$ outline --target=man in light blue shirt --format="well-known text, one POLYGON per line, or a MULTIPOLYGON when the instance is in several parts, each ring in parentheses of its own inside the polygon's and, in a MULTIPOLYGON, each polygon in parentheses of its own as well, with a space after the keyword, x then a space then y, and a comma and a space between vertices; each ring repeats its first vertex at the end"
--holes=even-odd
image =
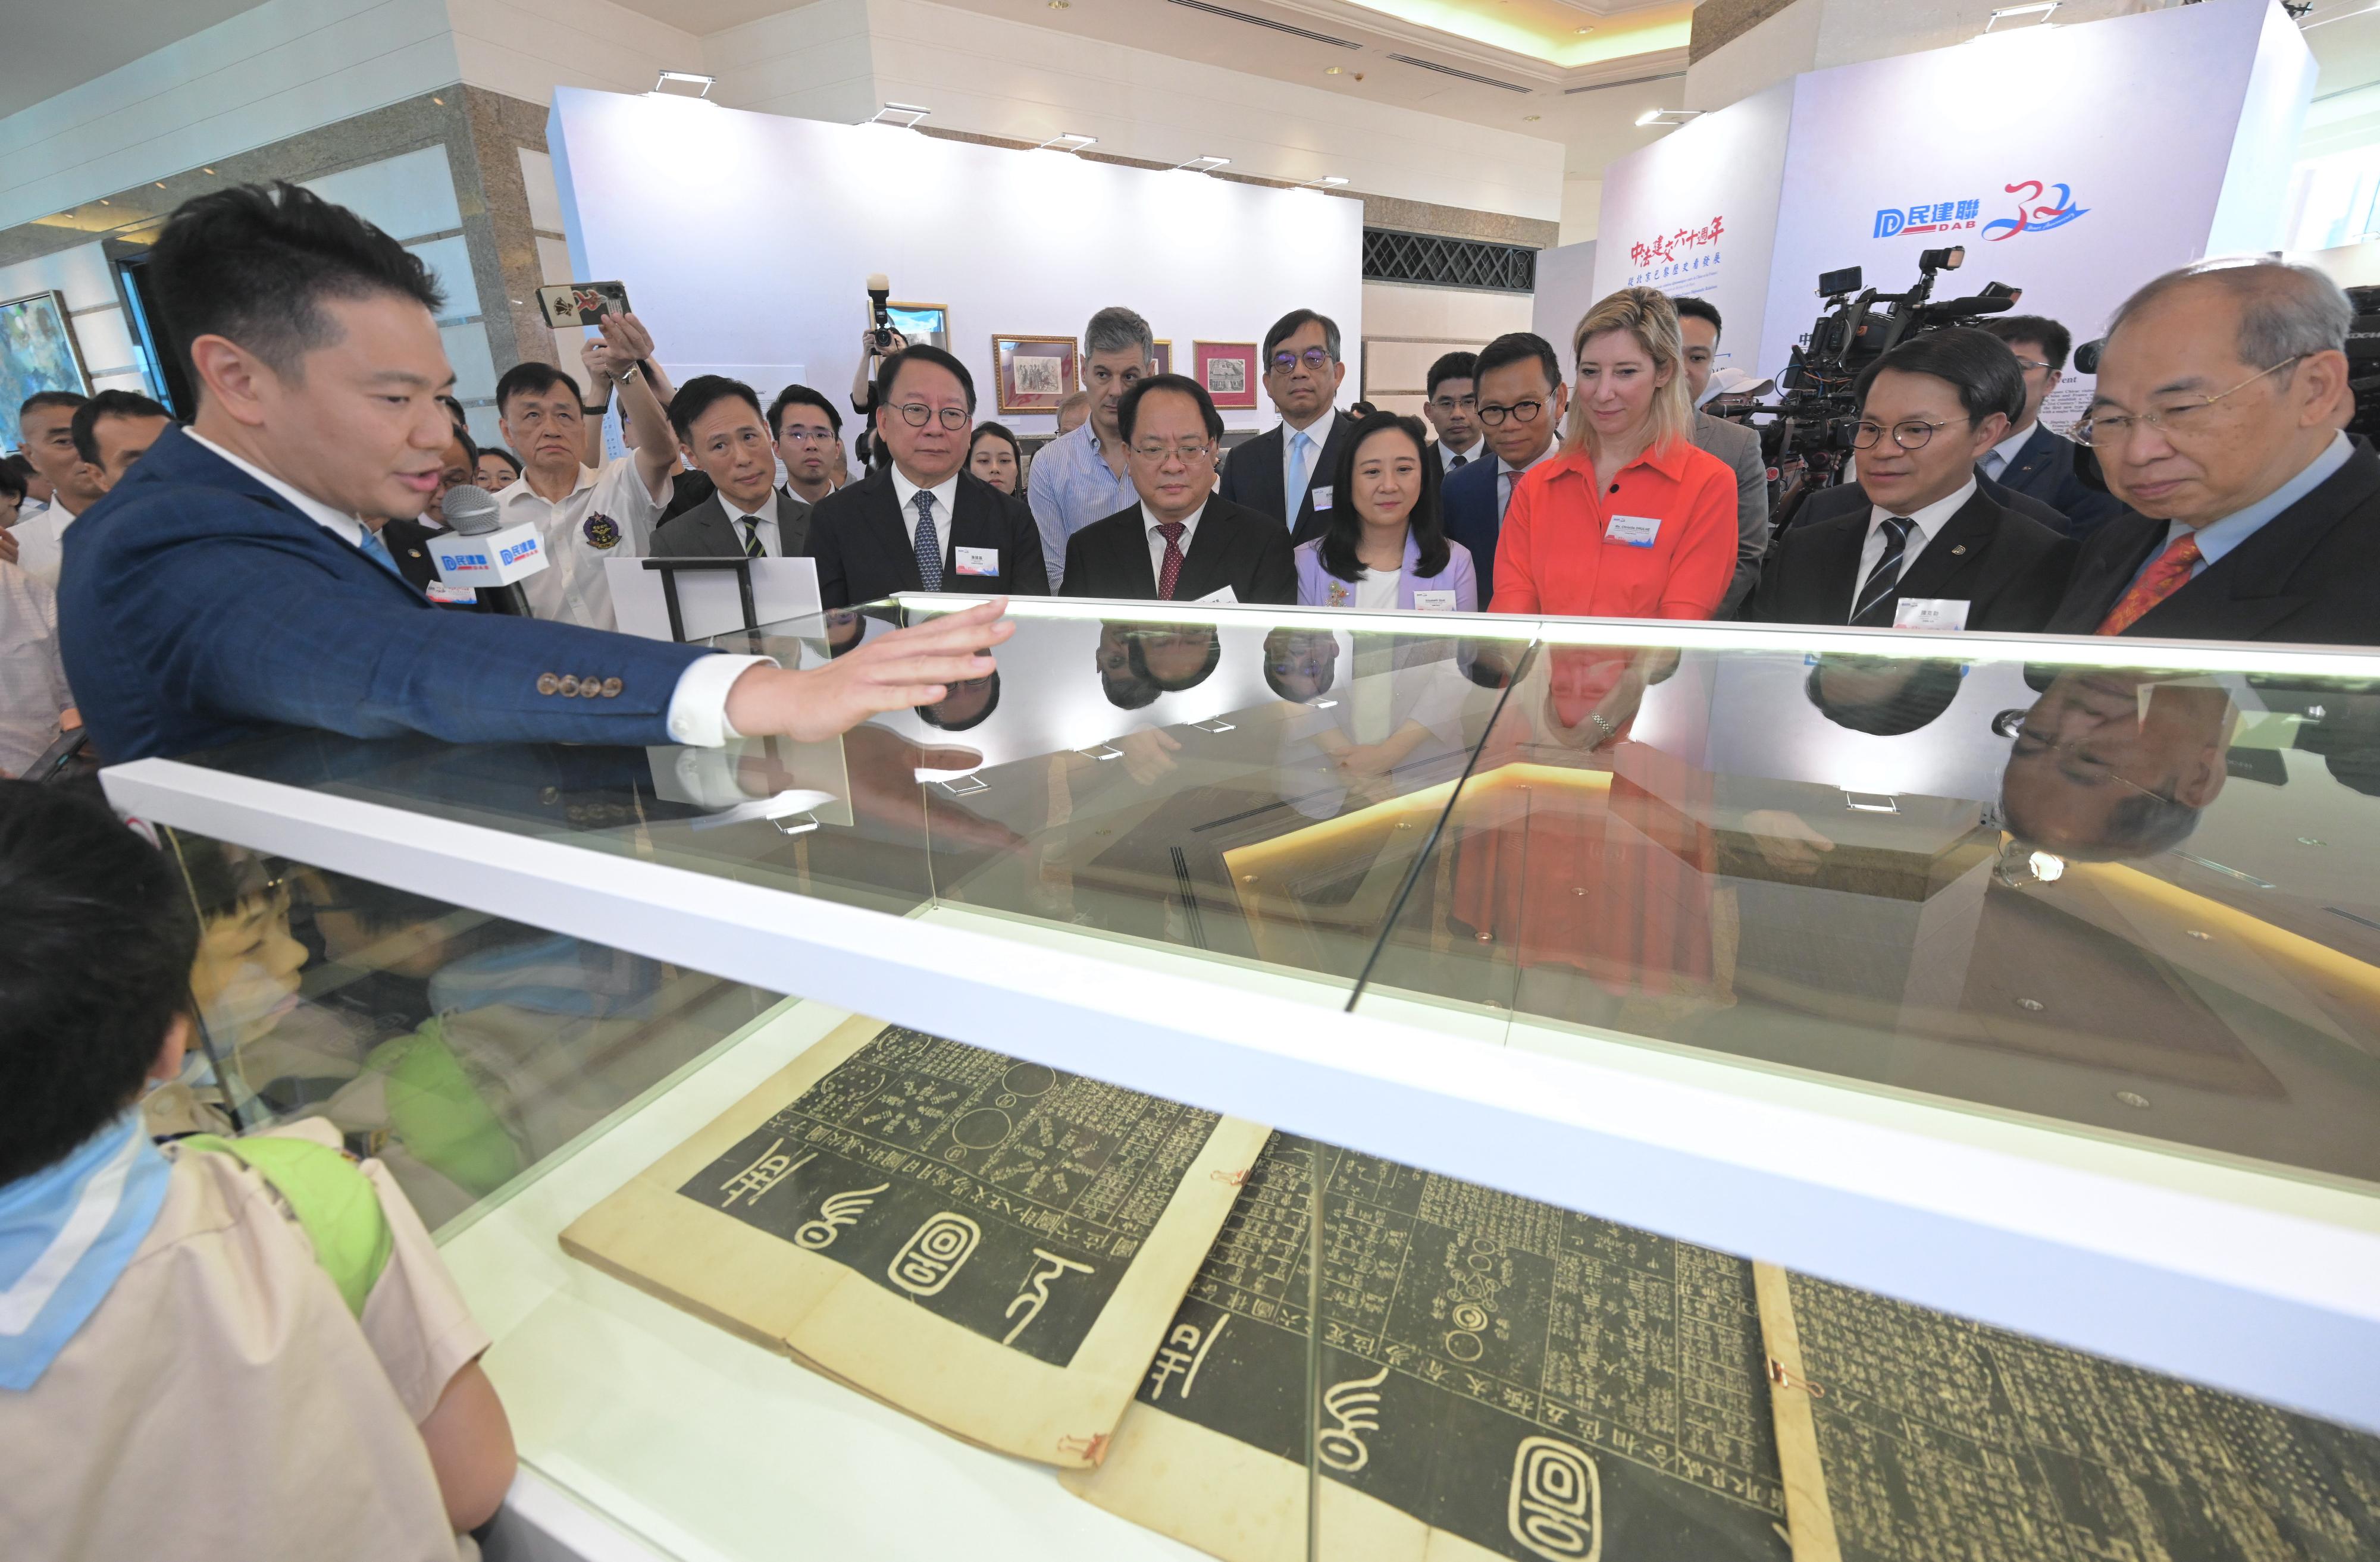
POLYGON ((1042 553, 1053 595, 1062 584, 1067 543, 1073 533, 1139 503, 1128 468, 1128 456, 1117 413, 1123 393, 1135 382, 1155 372, 1153 334, 1145 319, 1128 308, 1110 307, 1096 312, 1085 331, 1084 390, 1090 399, 1090 417, 1081 427, 1049 442, 1035 458, 1029 473, 1028 500, 1042 539, 1042 553))

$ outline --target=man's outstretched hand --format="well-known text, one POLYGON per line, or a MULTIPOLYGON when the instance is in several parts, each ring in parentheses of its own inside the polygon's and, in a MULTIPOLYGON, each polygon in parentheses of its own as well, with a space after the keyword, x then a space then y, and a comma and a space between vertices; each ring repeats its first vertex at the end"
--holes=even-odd
POLYGON ((1004 597, 923 624, 879 636, 820 667, 797 671, 755 666, 735 681, 724 711, 733 729, 747 736, 783 734, 807 743, 837 737, 877 713, 935 703, 945 697, 949 683, 986 676, 995 670, 988 650, 1011 636, 1015 625, 1001 617, 1008 605, 1004 597))

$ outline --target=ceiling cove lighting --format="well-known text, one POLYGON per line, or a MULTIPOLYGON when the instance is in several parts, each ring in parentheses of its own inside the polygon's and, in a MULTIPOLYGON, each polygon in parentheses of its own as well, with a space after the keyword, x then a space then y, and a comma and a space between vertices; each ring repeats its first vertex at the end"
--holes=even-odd
POLYGON ((652 93, 707 99, 715 83, 715 77, 703 74, 663 69, 659 71, 652 93))
POLYGON ((1302 182, 1298 188, 1335 188, 1346 186, 1351 180, 1346 176, 1333 175, 1302 182))
POLYGON ((915 127, 932 112, 924 106, 886 102, 868 122, 890 124, 902 127, 915 127))
POLYGON ((1044 150, 1054 149, 1071 152, 1078 152, 1097 143, 1097 138, 1076 133, 1062 133, 1037 145, 1033 150, 1044 150))
POLYGON ((1992 11, 1984 32, 1990 33, 2003 22, 2027 18, 2038 18, 2034 26, 2050 26, 2049 17, 2059 6, 2061 0, 2034 0, 2034 3, 2001 7, 1992 11))
POLYGON ((1189 171, 1200 173, 1210 173, 1230 163, 1231 159, 1208 155, 1195 158, 1182 164, 1175 165, 1174 171, 1189 171))

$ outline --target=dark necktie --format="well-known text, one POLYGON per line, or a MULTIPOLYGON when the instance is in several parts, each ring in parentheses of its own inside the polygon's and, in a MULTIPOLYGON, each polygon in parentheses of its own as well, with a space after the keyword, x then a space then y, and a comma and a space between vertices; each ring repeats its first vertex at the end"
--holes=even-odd
POLYGON ((740 519, 746 532, 745 551, 747 558, 766 558, 765 549, 757 530, 759 522, 757 516, 746 515, 740 519))
POLYGON ((914 539, 914 548, 923 588, 929 591, 940 591, 942 584, 942 565, 941 550, 933 516, 933 496, 930 491, 919 490, 911 502, 918 518, 914 539))
POLYGON ((1179 543, 1185 528, 1182 522, 1162 523, 1155 528, 1163 539, 1165 546, 1159 583, 1159 600, 1172 600, 1184 558, 1179 543))
POLYGON ((1450 469, 1459 469, 1467 464, 1469 459, 1466 454, 1457 454, 1451 458, 1450 469))
POLYGON ((1888 516, 1880 527, 1886 543, 1883 553, 1863 585, 1850 623, 1854 626, 1891 627, 1897 587, 1900 576, 1907 540, 1914 523, 1910 517, 1888 516))

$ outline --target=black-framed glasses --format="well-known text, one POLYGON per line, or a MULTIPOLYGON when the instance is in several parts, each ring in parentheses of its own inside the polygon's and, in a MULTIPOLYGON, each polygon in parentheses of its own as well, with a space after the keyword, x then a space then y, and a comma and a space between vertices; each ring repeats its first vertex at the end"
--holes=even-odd
POLYGON ((1523 425, 1535 421, 1547 406, 1541 399, 1528 398, 1507 406, 1500 404, 1483 404, 1476 408, 1480 421, 1491 427, 1502 426, 1508 417, 1523 425))
POLYGON ((1271 369, 1277 372, 1286 372, 1295 369, 1302 362, 1308 369, 1318 370, 1325 369, 1334 361, 1333 355, 1325 347, 1317 346, 1305 349, 1302 354, 1277 350, 1270 357, 1271 369))
MULTIPOLYGON (((1959 422, 1973 422, 1972 418, 1961 418, 1938 423, 1912 418, 1894 424, 1889 430, 1894 443, 1901 449, 1912 451, 1922 448, 1928 443, 1937 431, 1959 422)), ((1874 449, 1887 431, 1884 426, 1863 418, 1853 430, 1852 443, 1855 450, 1874 449)))
POLYGON ((2126 442, 2140 426, 2156 427, 2170 438, 2178 434, 2187 438, 2204 411, 2261 380, 2294 365, 2309 355, 2301 354, 2282 360, 2219 394, 2191 398, 2154 412, 2136 415, 2095 410, 2070 430, 2070 437, 2081 444, 2104 448, 2126 442))
POLYGON ((963 430, 970 422, 971 415, 965 408, 958 406, 944 406, 938 409, 922 403, 895 404, 894 408, 908 425, 915 428, 922 428, 938 416, 943 429, 953 430, 963 430))

